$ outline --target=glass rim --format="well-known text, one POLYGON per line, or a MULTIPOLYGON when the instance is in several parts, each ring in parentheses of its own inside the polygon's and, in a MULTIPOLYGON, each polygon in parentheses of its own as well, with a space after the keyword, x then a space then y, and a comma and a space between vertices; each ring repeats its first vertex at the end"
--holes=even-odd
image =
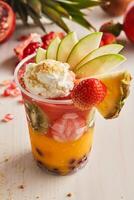
POLYGON ((15 81, 20 89, 21 91, 22 92, 28 96, 29 97, 38 101, 45 102, 43 103, 58 104, 69 104, 67 105, 73 104, 73 101, 71 99, 67 100, 55 100, 44 98, 38 95, 33 94, 24 89, 21 85, 18 79, 18 73, 20 69, 24 64, 25 63, 29 60, 35 57, 36 53, 34 53, 30 55, 20 61, 17 65, 14 72, 14 77, 15 81))

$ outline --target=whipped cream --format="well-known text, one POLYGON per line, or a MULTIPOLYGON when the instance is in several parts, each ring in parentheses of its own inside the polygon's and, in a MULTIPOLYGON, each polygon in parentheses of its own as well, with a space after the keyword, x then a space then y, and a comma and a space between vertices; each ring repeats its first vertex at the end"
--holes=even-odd
POLYGON ((62 63, 58 61, 48 59, 41 62, 39 64, 33 63, 29 63, 26 68, 26 70, 24 76, 24 82, 26 87, 28 91, 34 94, 43 96, 45 98, 50 98, 63 97, 69 95, 71 89, 72 90, 74 86, 74 84, 75 76, 73 72, 69 70, 70 66, 66 63, 62 63))

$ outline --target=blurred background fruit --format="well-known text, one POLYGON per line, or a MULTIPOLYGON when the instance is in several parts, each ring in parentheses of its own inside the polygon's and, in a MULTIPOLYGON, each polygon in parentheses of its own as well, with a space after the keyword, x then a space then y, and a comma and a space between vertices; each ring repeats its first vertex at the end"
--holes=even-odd
POLYGON ((104 2, 108 2, 106 4, 102 6, 103 10, 107 13, 112 16, 119 16, 123 15, 126 10, 129 3, 133 1, 134 0, 109 0, 109 3, 107 0, 103 0, 104 2))
POLYGON ((15 14, 12 9, 8 4, 3 1, 0 1, 0 43, 4 42, 6 40, 11 36, 15 29, 15 26, 16 18, 15 14))
MULTIPOLYGON (((122 30, 123 31, 124 31, 128 39, 133 43, 134 43, 134 3, 126 12, 124 16, 124 19, 122 24, 120 23, 116 23, 116 24, 112 21, 104 23, 100 28, 100 31, 104 33, 103 35, 105 35, 102 37, 105 37, 106 34, 106 37, 107 41, 112 42, 112 36, 111 36, 107 34, 111 34, 115 37, 119 36, 122 30)), ((103 45, 103 40, 102 42, 102 47, 103 45)))

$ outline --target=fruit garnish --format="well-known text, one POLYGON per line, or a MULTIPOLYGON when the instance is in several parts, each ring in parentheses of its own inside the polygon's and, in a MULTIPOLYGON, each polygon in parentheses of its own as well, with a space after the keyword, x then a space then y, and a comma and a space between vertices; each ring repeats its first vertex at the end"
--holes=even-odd
POLYGON ((52 59, 56 60, 57 55, 57 51, 60 43, 61 41, 59 37, 55 37, 57 38, 53 39, 48 47, 47 51, 46 52, 46 58, 48 59, 52 59))
POLYGON ((8 122, 14 119, 14 118, 13 114, 6 114, 1 121, 4 122, 8 122))
POLYGON ((102 35, 102 33, 100 32, 94 32, 96 33, 92 33, 79 40, 78 44, 77 42, 76 44, 73 48, 69 55, 68 60, 67 58, 67 63, 69 63, 69 64, 71 68, 71 69, 75 68, 76 65, 88 54, 95 49, 99 47, 102 35))
POLYGON ((124 30, 126 35, 130 41, 134 43, 134 4, 128 11, 125 16, 123 26, 123 30, 124 30))
POLYGON ((36 63, 38 63, 44 60, 45 60, 46 56, 46 50, 42 48, 39 47, 37 50, 36 56, 35 59, 36 63))
POLYGON ((103 33, 102 39, 100 45, 101 46, 107 45, 110 44, 116 43, 116 37, 111 33, 103 33))
POLYGON ((16 19, 16 18, 15 14, 13 10, 6 2, 2 1, 0 1, 0 43, 1 43, 8 39, 13 33, 15 29, 16 19))
POLYGON ((109 71, 114 68, 118 66, 126 60, 127 59, 123 56, 119 54, 106 54, 108 55, 104 55, 97 57, 96 58, 91 60, 80 67, 81 68, 76 69, 75 74, 76 72, 77 77, 81 78, 83 77, 87 77, 99 74, 102 74, 106 72, 107 71, 109 71))
POLYGON ((33 54, 36 50, 38 48, 41 46, 41 43, 37 42, 33 42, 29 44, 23 51, 23 58, 27 57, 29 55, 33 54))
POLYGON ((130 73, 126 71, 122 71, 124 72, 116 72, 102 75, 96 76, 106 85, 107 89, 107 94, 103 101, 97 106, 97 108, 100 113, 104 118, 109 119, 118 117, 119 114, 122 108, 129 93, 129 92, 131 77, 130 73))
POLYGON ((47 116, 38 105, 35 104, 28 101, 26 101, 24 102, 25 106, 27 115, 27 118, 30 123, 30 124, 34 130, 41 132, 45 134, 46 134, 49 127, 49 120, 47 116))
POLYGON ((94 78, 90 78, 82 81, 77 85, 74 88, 71 94, 72 100, 75 106, 82 110, 86 110, 90 109, 95 106, 96 106, 102 102, 106 95, 107 91, 107 89, 105 85, 99 80, 94 78))
POLYGON ((93 59, 99 56, 105 55, 108 54, 113 54, 111 53, 116 54, 118 53, 122 50, 123 46, 119 44, 108 44, 110 45, 106 45, 97 49, 96 49, 90 53, 82 60, 81 61, 75 68, 75 70, 77 69, 84 64, 93 59))
POLYGON ((71 51, 75 45, 78 41, 77 36, 75 32, 71 32, 68 34, 62 39, 57 52, 57 60, 62 62, 66 62, 69 55, 71 51))

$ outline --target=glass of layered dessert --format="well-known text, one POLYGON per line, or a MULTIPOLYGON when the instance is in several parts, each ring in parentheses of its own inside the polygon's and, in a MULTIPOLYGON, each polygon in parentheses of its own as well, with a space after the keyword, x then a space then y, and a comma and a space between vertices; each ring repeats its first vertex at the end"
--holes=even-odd
MULTIPOLYGON (((74 36, 75 33, 71 33, 71 37, 67 35, 62 41, 56 38, 49 47, 47 51, 40 49, 34 54, 27 57, 19 63, 15 71, 15 79, 18 85, 21 90, 24 101, 33 155, 39 166, 50 172, 61 175, 69 174, 76 171, 87 163, 89 153, 90 153, 93 141, 94 119, 95 111, 96 107, 105 118, 112 118, 118 115, 121 108, 121 102, 127 97, 130 78, 130 74, 127 72, 121 72, 93 77, 104 70, 105 67, 102 61, 105 58, 105 63, 110 61, 107 56, 104 55, 104 58, 100 58, 99 63, 95 62, 100 56, 96 53, 91 53, 99 46, 101 33, 96 36, 95 33, 88 36, 90 41, 92 41, 92 35, 96 37, 96 44, 91 47, 79 58, 80 55, 76 56, 81 50, 81 45, 78 49, 79 43, 74 36), (68 46, 66 52, 62 52, 60 46, 65 46, 67 41, 71 41, 68 46), (125 80, 122 87, 124 90, 123 96, 120 90, 122 80, 125 80), (94 71, 90 68, 96 63, 94 71), (104 67, 100 67, 101 61, 104 67), (109 103, 109 101, 112 95, 112 99, 109 103), (111 90, 111 82, 113 87, 111 90), (87 55, 90 55, 88 60, 87 55), (85 68, 89 65, 88 69, 85 68), (84 58, 86 59, 84 64, 84 58), (116 90, 116 95, 114 95, 116 90), (76 48, 77 50, 75 55, 76 48)), ((120 58, 120 62, 125 58, 118 56, 120 54, 108 54, 114 46, 110 47, 106 49, 102 49, 103 54, 109 55, 112 58, 118 60, 112 64, 119 63, 119 58, 120 58), (107 51, 107 54, 103 51, 107 51)), ((122 47, 114 45, 116 53, 122 47)), ((102 55, 101 51, 99 47, 99 51, 102 55)))

